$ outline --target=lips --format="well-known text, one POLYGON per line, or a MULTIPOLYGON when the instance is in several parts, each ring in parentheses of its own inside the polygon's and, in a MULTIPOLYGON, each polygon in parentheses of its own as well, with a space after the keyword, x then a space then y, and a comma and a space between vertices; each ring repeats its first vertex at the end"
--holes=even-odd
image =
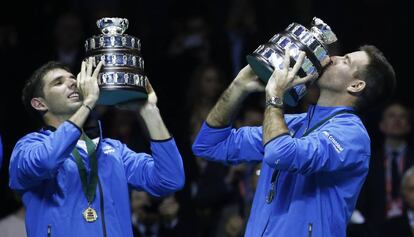
POLYGON ((68 98, 72 98, 79 99, 79 93, 77 92, 71 92, 73 93, 69 94, 68 98))

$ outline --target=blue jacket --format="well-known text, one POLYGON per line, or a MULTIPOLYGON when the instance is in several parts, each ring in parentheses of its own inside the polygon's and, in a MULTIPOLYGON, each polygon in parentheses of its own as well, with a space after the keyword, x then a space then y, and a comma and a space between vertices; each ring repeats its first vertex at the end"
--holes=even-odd
MULTIPOLYGON (((21 193, 23 202, 26 208, 26 229, 29 237, 51 237, 55 236, 62 237, 102 236, 115 237, 132 237, 132 229, 128 186, 146 191, 155 196, 167 195, 182 188, 184 184, 184 173, 182 161, 180 154, 173 139, 151 142, 152 157, 144 153, 135 153, 119 141, 110 139, 101 139, 97 146, 98 175, 99 179, 95 198, 92 204, 98 215, 98 220, 92 223, 87 223, 81 214, 88 206, 86 197, 83 191, 78 170, 74 158, 71 154, 82 132, 76 126, 69 122, 64 122, 54 132, 47 130, 31 133, 20 139, 13 150, 9 168, 10 180, 10 188, 21 193)), ((87 171, 90 172, 87 154, 83 150, 79 149, 81 155, 87 171)))
POLYGON ((370 152, 370 140, 366 130, 358 117, 350 113, 340 114, 335 116, 306 136, 302 137, 307 127, 311 128, 325 118, 341 110, 352 109, 348 107, 332 107, 310 106, 308 113, 296 115, 286 115, 285 119, 291 134, 282 135, 275 138, 263 146, 262 141, 262 127, 244 127, 237 130, 230 127, 224 128, 213 128, 204 123, 193 146, 193 151, 196 155, 210 160, 233 164, 244 162, 262 162, 260 175, 245 235, 249 237, 266 236, 289 236, 344 237, 346 233, 346 226, 354 208, 362 185, 368 172, 370 152), (275 183, 275 195, 272 202, 267 204, 266 200, 270 187, 273 170, 280 171, 275 183))

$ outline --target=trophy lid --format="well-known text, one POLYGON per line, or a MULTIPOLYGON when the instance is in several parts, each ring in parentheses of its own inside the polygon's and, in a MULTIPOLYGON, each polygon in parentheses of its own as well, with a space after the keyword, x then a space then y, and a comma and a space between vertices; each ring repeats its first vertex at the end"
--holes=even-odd
POLYGON ((125 18, 110 17, 107 17, 97 20, 97 26, 101 31, 104 35, 119 35, 123 34, 128 27, 129 25, 129 21, 125 18))
POLYGON ((336 36, 329 26, 320 19, 321 18, 314 17, 312 21, 312 24, 311 31, 315 37, 323 43, 323 44, 328 45, 333 43, 337 41, 337 37, 336 36))

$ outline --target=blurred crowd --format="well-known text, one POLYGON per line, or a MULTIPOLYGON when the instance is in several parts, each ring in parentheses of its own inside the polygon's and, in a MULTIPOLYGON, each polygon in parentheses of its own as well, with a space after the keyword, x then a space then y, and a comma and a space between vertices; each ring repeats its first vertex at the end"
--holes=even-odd
MULTIPOLYGON (((145 193, 131 190, 130 198, 134 235, 138 237, 190 236, 199 237, 237 237, 243 235, 260 170, 260 164, 245 164, 231 167, 194 157, 191 151, 191 145, 202 123, 222 92, 246 62, 244 57, 294 20, 306 24, 318 13, 341 26, 337 19, 329 19, 333 13, 323 13, 317 10, 323 4, 316 1, 255 1, 251 0, 203 1, 125 1, 107 1, 68 1, 64 4, 51 1, 27 3, 24 11, 17 3, 13 3, 13 11, 4 13, 0 22, 0 50, 3 81, 1 97, 0 134, 2 138, 4 155, 0 179, 0 236, 25 236, 24 225, 24 209, 17 197, 8 188, 8 160, 14 144, 22 135, 37 128, 28 118, 20 101, 20 95, 24 80, 32 73, 33 69, 47 61, 54 60, 65 63, 76 73, 84 56, 84 39, 100 33, 95 25, 97 19, 108 16, 122 16, 128 18, 130 26, 126 33, 142 39, 142 53, 146 66, 145 70, 159 98, 159 105, 166 123, 177 142, 185 164, 186 184, 183 190, 172 196, 160 199, 152 197, 145 193), (291 14, 272 14, 282 8, 291 14)), ((348 229, 348 236, 414 236, 414 150, 412 135, 412 105, 404 103, 398 95, 395 101, 374 113, 363 115, 363 119, 371 135, 372 151, 370 170, 348 229)), ((118 139, 135 151, 150 152, 146 128, 134 118, 134 114, 111 107, 97 106, 96 111, 103 123, 105 136, 118 139)), ((234 123, 234 127, 263 125, 264 94, 253 94, 245 103, 234 123)), ((306 111, 307 105, 314 102, 319 94, 311 89, 298 107, 288 109, 288 114, 306 111)), ((346 39, 334 49, 340 52, 367 42, 363 38, 356 44, 350 43, 344 46, 346 39)), ((384 43, 378 42, 385 52, 390 51, 384 43)), ((386 1, 378 1, 379 7, 387 7, 386 1)), ((361 2, 369 6, 370 0, 361 2)))

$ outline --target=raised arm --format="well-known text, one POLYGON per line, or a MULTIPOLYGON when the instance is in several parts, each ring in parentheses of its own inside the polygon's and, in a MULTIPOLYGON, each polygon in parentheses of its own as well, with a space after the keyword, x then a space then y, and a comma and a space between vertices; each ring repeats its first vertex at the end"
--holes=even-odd
POLYGON ((206 120, 209 125, 213 127, 224 127, 229 126, 236 114, 236 113, 246 97, 251 93, 257 91, 263 91, 264 87, 259 81, 257 77, 248 65, 242 69, 230 85, 225 91, 222 95, 219 100, 210 112, 206 120))
POLYGON ((229 164, 236 164, 244 162, 262 162, 264 152, 262 142, 262 127, 245 127, 238 129, 234 129, 230 127, 222 128, 214 128, 205 123, 204 123, 201 128, 199 133, 192 147, 193 153, 197 156, 213 161, 229 164))
POLYGON ((184 186, 185 178, 182 159, 173 138, 162 141, 151 141, 151 148, 152 154, 136 153, 131 150, 124 145, 122 149, 122 157, 128 184, 135 188, 149 192, 152 196, 163 196, 168 195, 179 190, 184 186))
MULTIPOLYGON (((286 50, 284 61, 284 69, 279 69, 276 65, 274 71, 269 80, 265 90, 266 92, 266 99, 267 101, 273 98, 275 98, 279 100, 283 100, 284 93, 296 85, 305 83, 315 78, 315 75, 309 75, 303 78, 298 78, 296 74, 299 70, 303 62, 305 55, 304 51, 301 53, 296 63, 292 69, 289 68, 290 62, 289 50, 286 50)), ((267 144, 271 140, 283 135, 289 133, 288 127, 285 122, 284 112, 282 107, 279 107, 270 105, 266 107, 263 125, 263 145, 267 144)))
POLYGON ((148 79, 146 82, 148 98, 144 103, 132 102, 118 106, 118 108, 137 111, 142 118, 147 128, 151 139, 151 147, 152 155, 141 153, 136 153, 130 150, 125 145, 122 156, 129 185, 144 190, 155 196, 163 196, 179 190, 184 186, 185 178, 182 159, 174 140, 171 136, 163 121, 159 110, 157 106, 157 97, 148 79))
POLYGON ((245 66, 239 73, 222 95, 219 100, 210 112, 197 137, 193 145, 193 151, 196 156, 202 157, 211 160, 227 163, 236 163, 254 161, 261 161, 263 157, 263 147, 261 143, 261 128, 257 127, 245 127, 237 130, 230 127, 231 123, 243 101, 251 92, 262 91, 264 87, 249 66, 245 66))

